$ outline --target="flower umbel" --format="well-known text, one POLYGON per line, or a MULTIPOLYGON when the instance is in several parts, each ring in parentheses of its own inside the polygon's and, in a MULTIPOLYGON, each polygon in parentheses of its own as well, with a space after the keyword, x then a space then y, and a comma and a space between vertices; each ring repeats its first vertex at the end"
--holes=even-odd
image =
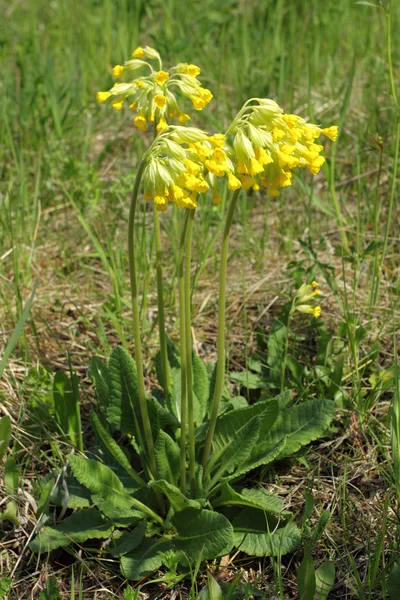
MULTIPOLYGON (((221 203, 220 197, 216 186, 215 175, 209 172, 207 165, 216 150, 206 133, 199 129, 190 127, 171 126, 169 130, 159 134, 146 154, 146 165, 143 176, 145 192, 145 198, 154 202, 158 211, 165 211, 170 203, 175 203, 179 208, 197 209, 197 201, 198 195, 207 192, 211 185, 214 190, 213 204, 221 203)), ((224 175, 228 168, 224 154, 218 156, 220 168, 220 176, 224 175)))
POLYGON ((319 284, 315 281, 310 284, 303 284, 298 290, 295 297, 293 302, 293 306, 294 310, 306 314, 311 314, 317 318, 321 315, 321 307, 312 303, 315 299, 321 295, 321 292, 319 288, 319 284))
POLYGON ((315 141, 322 134, 335 141, 339 130, 336 126, 321 128, 317 125, 309 123, 299 116, 291 114, 285 114, 282 108, 275 102, 269 99, 254 99, 247 102, 232 123, 228 130, 226 135, 235 135, 233 142, 233 149, 230 155, 235 164, 235 175, 243 188, 256 190, 260 189, 260 184, 269 189, 270 196, 280 196, 280 188, 291 186, 292 182, 293 170, 298 167, 307 167, 314 176, 319 171, 326 159, 320 154, 324 147, 315 141))
POLYGON ((183 95, 190 99, 194 108, 199 111, 205 108, 212 98, 212 93, 207 89, 202 87, 197 78, 201 71, 199 67, 193 64, 181 63, 167 70, 163 70, 161 58, 158 52, 153 48, 148 46, 136 48, 132 55, 132 59, 127 61, 122 65, 116 65, 113 69, 113 76, 118 79, 124 75, 134 72, 142 72, 128 83, 118 82, 108 91, 97 93, 97 100, 102 103, 112 98, 111 105, 118 110, 122 109, 124 101, 129 98, 129 107, 137 113, 134 122, 139 131, 145 131, 149 122, 158 122, 157 131, 167 130, 169 119, 176 119, 181 125, 190 120, 190 116, 180 108, 174 92, 179 90, 183 95), (157 69, 148 61, 157 61, 157 69))

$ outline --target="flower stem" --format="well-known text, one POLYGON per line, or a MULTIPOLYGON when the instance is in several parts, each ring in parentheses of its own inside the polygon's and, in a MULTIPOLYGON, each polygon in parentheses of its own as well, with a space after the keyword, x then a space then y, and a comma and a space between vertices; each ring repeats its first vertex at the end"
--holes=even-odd
POLYGON ((135 252, 134 223, 138 196, 141 180, 146 162, 142 161, 139 166, 132 192, 129 216, 128 233, 128 244, 129 266, 132 309, 134 332, 135 354, 136 363, 137 367, 139 403, 147 449, 150 470, 154 478, 157 479, 157 472, 155 459, 153 438, 147 406, 146 400, 143 369, 143 361, 140 335, 138 293, 135 262, 135 252))
POLYGON ((240 190, 236 190, 233 194, 228 210, 225 225, 222 244, 219 286, 218 326, 217 351, 218 360, 217 358, 216 378, 208 431, 203 453, 202 463, 203 469, 203 473, 205 474, 213 437, 218 413, 220 400, 223 388, 225 372, 225 311, 226 283, 227 265, 229 242, 229 237, 234 213, 240 190))
POLYGON ((186 435, 187 405, 186 380, 187 376, 186 363, 186 352, 185 305, 185 289, 184 268, 185 246, 188 222, 189 220, 189 211, 186 212, 181 233, 179 255, 179 267, 178 276, 180 324, 180 349, 181 371, 181 409, 180 413, 181 427, 180 450, 180 488, 182 493, 186 494, 186 435))
POLYGON ((156 269, 157 291, 158 316, 159 334, 161 359, 161 363, 163 379, 162 383, 165 393, 168 392, 170 385, 170 380, 169 365, 167 347, 167 339, 165 329, 164 297, 163 290, 162 252, 161 239, 160 222, 158 212, 154 203, 153 204, 154 229, 156 256, 156 269))
POLYGON ((195 450, 194 427, 193 387, 192 356, 191 314, 191 251, 193 223, 195 211, 188 208, 189 213, 187 225, 185 249, 185 262, 184 285, 185 307, 185 335, 186 357, 186 389, 188 409, 189 443, 189 468, 190 490, 193 497, 195 492, 195 450))
POLYGON ((284 392, 285 381, 286 367, 288 351, 289 343, 290 323, 294 310, 294 300, 288 314, 286 326, 285 341, 283 356, 282 361, 281 374, 280 389, 280 393, 284 392))

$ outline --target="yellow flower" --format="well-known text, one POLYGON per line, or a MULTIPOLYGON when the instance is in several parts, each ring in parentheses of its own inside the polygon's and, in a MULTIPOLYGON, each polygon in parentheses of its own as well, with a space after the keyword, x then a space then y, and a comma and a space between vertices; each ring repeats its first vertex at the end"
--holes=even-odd
POLYGON ((135 111, 137 108, 137 102, 134 102, 130 104, 129 107, 132 111, 135 111))
POLYGON ((111 102, 112 107, 118 111, 122 110, 124 99, 116 99, 111 102))
POLYGON ((216 190, 214 190, 213 198, 212 199, 212 203, 213 205, 217 205, 222 203, 222 198, 218 191, 216 190))
POLYGON ((96 98, 99 103, 103 103, 107 101, 107 99, 111 97, 113 93, 109 92, 97 92, 96 97, 96 98))
POLYGON ((187 64, 186 67, 186 74, 191 76, 193 77, 197 77, 201 72, 201 70, 197 65, 193 64, 187 64))
POLYGON ((188 114, 181 112, 178 116, 178 118, 177 119, 180 124, 184 124, 186 122, 190 120, 190 116, 188 114))
POLYGON ((168 202, 166 197, 157 195, 157 196, 154 197, 154 201, 157 211, 160 211, 165 212, 167 209, 167 204, 168 202))
POLYGON ((242 185, 240 181, 233 173, 229 173, 228 176, 228 188, 231 190, 236 190, 240 189, 242 185))
POLYGON ((159 108, 163 108, 165 105, 167 100, 165 96, 161 94, 156 94, 154 97, 154 101, 157 107, 159 108))
POLYGON ((272 197, 276 197, 280 196, 280 194, 279 190, 275 187, 270 187, 269 191, 269 195, 272 197))
POLYGON ((132 54, 133 59, 134 58, 141 59, 144 57, 144 53, 143 48, 139 46, 135 50, 132 54))
POLYGON ((199 97, 207 104, 210 102, 213 97, 213 95, 210 90, 209 90, 205 88, 199 87, 197 91, 199 97))
POLYGON ((221 148, 224 146, 225 142, 225 136, 222 134, 218 133, 211 136, 207 137, 207 141, 211 143, 211 145, 217 148, 221 148))
POLYGON ((164 71, 160 71, 156 74, 155 79, 155 80, 159 85, 163 85, 169 78, 169 73, 164 71))
POLYGON ((141 88, 143 87, 143 81, 139 80, 135 81, 135 83, 136 87, 141 88))
POLYGON ((226 173, 227 169, 227 168, 226 164, 219 163, 214 160, 210 160, 206 159, 204 164, 208 171, 218 177, 222 176, 226 173))
POLYGON ((147 127, 147 125, 146 118, 142 115, 137 115, 134 120, 134 124, 140 132, 141 131, 146 131, 147 127))
POLYGON ((214 149, 213 153, 213 157, 217 163, 221 163, 226 162, 227 156, 224 150, 218 147, 214 149))
POLYGON ((332 126, 327 128, 321 129, 321 133, 322 133, 326 136, 333 141, 336 141, 338 134, 338 127, 336 126, 332 126))
POLYGON ((169 128, 166 120, 162 117, 159 121, 156 127, 156 129, 158 133, 162 131, 168 131, 169 128))
POLYGON ((196 110, 203 110, 206 105, 205 101, 201 98, 197 96, 192 95, 190 98, 192 102, 193 106, 196 110))
POLYGON ((124 71, 124 67, 120 65, 116 65, 113 69, 113 75, 116 79, 117 78, 121 77, 124 71))
POLYGON ((201 166, 196 163, 193 161, 187 158, 185 158, 183 162, 184 162, 186 168, 188 173, 192 175, 198 175, 201 171, 201 166))

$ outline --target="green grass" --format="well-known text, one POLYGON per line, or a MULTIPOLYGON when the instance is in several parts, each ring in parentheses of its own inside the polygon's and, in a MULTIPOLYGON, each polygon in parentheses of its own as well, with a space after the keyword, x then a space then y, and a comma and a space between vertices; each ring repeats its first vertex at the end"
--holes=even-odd
MULTIPOLYGON (((393 102, 386 47, 385 11, 352 2, 332 0, 321 2, 206 0, 202 2, 103 0, 25 0, 3 6, 0 30, 0 338, 5 347, 18 324, 35 282, 39 281, 32 310, 0 385, 0 415, 12 415, 14 438, 12 453, 19 467, 19 490, 14 496, 24 521, 23 534, 2 520, 5 540, 0 557, 12 569, 35 523, 35 508, 26 499, 44 473, 61 465, 69 445, 55 425, 51 405, 52 376, 59 369, 68 371, 68 357, 81 380, 84 436, 88 434, 87 406, 94 397, 87 379, 88 358, 94 354, 106 356, 117 342, 131 348, 132 337, 126 247, 128 201, 138 159, 150 140, 137 134, 126 111, 118 114, 95 102, 96 91, 110 87, 112 66, 127 59, 137 44, 156 46, 167 65, 183 60, 201 65, 203 83, 213 91, 214 99, 206 111, 193 115, 191 124, 222 132, 248 97, 272 97, 288 112, 295 111, 321 124, 341 124, 337 144, 326 144, 327 164, 315 180, 302 174, 278 199, 252 194, 238 206, 231 243, 228 280, 229 370, 242 370, 260 348, 255 333, 264 343, 281 306, 310 272, 315 273, 324 292, 323 317, 328 333, 297 321, 290 337, 289 353, 305 371, 300 397, 321 394, 320 367, 330 367, 343 358, 336 437, 268 478, 286 491, 289 503, 302 513, 305 490, 312 490, 318 516, 329 507, 331 521, 313 553, 314 564, 334 560, 337 571, 336 588, 329 598, 385 598, 390 569, 399 557, 397 517, 394 508, 399 488, 398 459, 398 389, 391 375, 397 367, 396 334, 399 326, 398 191, 395 167, 397 118, 393 102), (324 335, 332 334, 324 363, 315 361, 324 335)), ((221 207, 200 206, 194 229, 194 275, 199 286, 193 297, 194 331, 201 356, 215 360, 215 299, 222 220, 221 207)), ((150 367, 157 348, 154 248, 151 212, 143 205, 137 220, 142 319, 148 383, 153 377, 150 367)), ((72 556, 57 576, 67 597, 94 597, 93 589, 109 588, 110 597, 122 597, 122 581, 105 559, 72 556), (75 564, 75 591, 70 593, 71 562, 75 564)), ((276 565, 263 560, 253 564, 238 556, 224 573, 243 566, 268 596, 275 589, 297 595, 295 574, 302 557, 301 551, 291 560, 276 565)), ((167 329, 176 338, 177 273, 168 257, 178 254, 179 215, 170 211, 161 217, 165 265, 165 298, 167 329)), ((13 598, 24 598, 34 583, 42 590, 39 574, 57 571, 57 564, 35 566, 34 560, 26 563, 31 578, 25 581, 18 571, 13 598)), ((400 68, 400 48, 396 36, 400 23, 400 4, 392 2, 392 57, 395 86, 400 68)), ((289 369, 288 384, 295 385, 295 377, 289 369)), ((183 585, 182 597, 191 592, 183 585)))

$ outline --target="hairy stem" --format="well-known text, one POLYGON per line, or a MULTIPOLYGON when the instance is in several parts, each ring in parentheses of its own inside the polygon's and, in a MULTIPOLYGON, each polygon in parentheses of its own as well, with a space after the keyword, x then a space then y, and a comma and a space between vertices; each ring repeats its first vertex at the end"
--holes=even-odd
POLYGON ((180 488, 182 493, 186 494, 186 433, 187 405, 186 380, 187 376, 186 363, 186 349, 185 308, 185 287, 184 270, 185 247, 187 230, 189 218, 189 210, 185 215, 181 233, 179 255, 179 269, 178 273, 179 301, 180 333, 180 349, 181 371, 181 409, 180 413, 181 427, 180 450, 180 488))
POLYGON ((154 203, 153 210, 156 259, 156 269, 157 291, 159 337, 160 343, 161 363, 163 379, 162 384, 165 392, 168 392, 170 385, 170 380, 169 365, 167 347, 167 338, 165 328, 164 297, 163 288, 162 252, 161 239, 160 222, 158 212, 154 203))
POLYGON ((189 469, 190 489, 192 496, 195 491, 195 450, 194 427, 193 387, 192 354, 191 317, 191 251, 193 223, 195 211, 188 208, 189 213, 187 225, 185 249, 185 262, 184 285, 185 307, 185 335, 186 357, 186 388, 188 411, 189 443, 189 469))
POLYGON ((240 190, 236 190, 233 194, 228 210, 225 225, 222 244, 219 285, 218 327, 217 350, 217 364, 215 385, 210 418, 208 431, 203 453, 202 463, 203 469, 203 473, 205 474, 213 437, 218 413, 220 400, 223 388, 225 372, 225 314, 226 292, 226 283, 229 237, 234 213, 240 190))
POLYGON ((137 369, 139 402, 147 449, 148 461, 151 473, 156 480, 157 478, 157 473, 154 450, 154 444, 146 400, 143 370, 143 363, 140 332, 138 293, 135 260, 135 245, 134 222, 140 185, 145 165, 143 160, 139 166, 132 192, 129 216, 128 233, 128 246, 129 266, 132 309, 134 332, 135 356, 137 369))

